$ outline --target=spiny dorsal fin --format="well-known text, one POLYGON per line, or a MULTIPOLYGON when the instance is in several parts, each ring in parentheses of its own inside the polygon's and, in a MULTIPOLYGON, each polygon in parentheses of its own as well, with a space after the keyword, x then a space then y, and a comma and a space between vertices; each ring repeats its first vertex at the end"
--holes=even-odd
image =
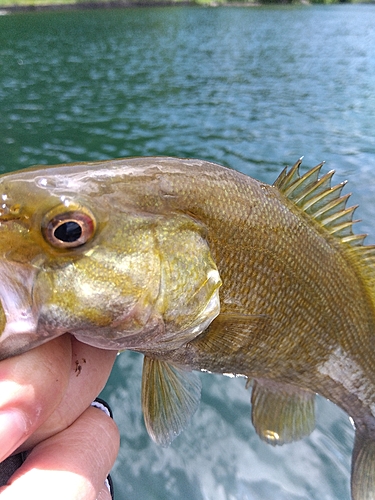
POLYGON ((333 236, 352 247, 356 247, 358 254, 370 264, 375 265, 375 245, 364 246, 364 240, 367 234, 353 234, 352 225, 359 221, 352 218, 357 206, 345 207, 350 194, 341 195, 342 190, 346 183, 346 181, 332 187, 330 182, 335 171, 331 171, 319 178, 320 171, 325 162, 321 163, 301 176, 298 170, 302 162, 301 157, 290 170, 284 169, 274 183, 279 190, 298 207, 316 221, 333 236))
POLYGON ((301 157, 290 170, 284 169, 274 183, 275 187, 319 225, 346 247, 347 254, 357 266, 368 289, 375 308, 375 245, 364 245, 366 234, 354 234, 352 228, 357 221, 352 219, 356 206, 348 207, 345 206, 351 194, 341 195, 342 190, 346 182, 331 187, 331 179, 335 171, 331 171, 319 178, 320 171, 324 163, 321 163, 301 176, 298 169, 303 161, 301 157))

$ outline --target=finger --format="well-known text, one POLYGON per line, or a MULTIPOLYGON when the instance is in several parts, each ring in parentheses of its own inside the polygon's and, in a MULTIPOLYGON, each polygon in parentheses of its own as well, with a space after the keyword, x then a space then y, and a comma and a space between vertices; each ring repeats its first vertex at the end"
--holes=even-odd
POLYGON ((109 351, 92 347, 82 343, 71 337, 72 351, 71 364, 69 370, 69 382, 65 393, 60 403, 53 413, 44 423, 23 445, 20 449, 29 449, 39 442, 61 431, 73 423, 86 409, 97 396, 103 388, 108 378, 117 354, 116 351, 109 351))
POLYGON ((107 486, 105 484, 104 486, 100 492, 97 498, 97 500, 112 500, 112 497, 109 491, 107 486))
POLYGON ((0 461, 7 457, 39 427, 53 412, 59 404, 68 385, 71 360, 71 343, 68 335, 64 335, 47 343, 18 356, 1 361, 0 366, 0 461))
POLYGON ((102 492, 105 480, 116 458, 119 447, 119 432, 113 420, 100 410, 90 407, 67 429, 41 443, 34 448, 23 465, 12 477, 8 486, 0 488, 1 500, 16 500, 33 496, 41 500, 67 500, 96 500, 102 492))

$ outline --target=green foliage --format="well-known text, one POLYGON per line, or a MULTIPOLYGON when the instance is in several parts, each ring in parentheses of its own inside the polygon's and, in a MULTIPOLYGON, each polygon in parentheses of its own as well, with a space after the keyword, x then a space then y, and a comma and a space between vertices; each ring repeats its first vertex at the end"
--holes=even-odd
POLYGON ((346 3, 360 3, 364 0, 0 0, 0 9, 10 7, 20 8, 27 7, 52 7, 60 5, 67 6, 71 5, 79 8, 79 5, 90 4, 111 4, 114 6, 125 6, 130 4, 139 5, 151 5, 187 3, 194 5, 210 6, 231 5, 261 5, 300 4, 323 4, 346 3))
MULTIPOLYGON (((71 5, 77 7, 81 4, 103 4, 101 5, 110 4, 117 6, 133 4, 152 5, 166 3, 174 4, 175 3, 186 2, 186 0, 112 0, 0 0, 0 9, 8 7, 42 7, 63 5, 66 6, 71 5)), ((190 3, 195 3, 194 0, 190 3)))

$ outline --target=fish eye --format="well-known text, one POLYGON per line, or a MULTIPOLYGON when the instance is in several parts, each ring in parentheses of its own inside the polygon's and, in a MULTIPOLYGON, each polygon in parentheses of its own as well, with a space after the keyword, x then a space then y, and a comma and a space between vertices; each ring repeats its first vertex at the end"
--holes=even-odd
POLYGON ((50 217, 46 217, 42 224, 42 229, 44 237, 48 243, 57 248, 73 248, 81 246, 91 239, 95 231, 95 223, 94 219, 90 214, 79 211, 69 211, 63 213, 57 214, 50 217))

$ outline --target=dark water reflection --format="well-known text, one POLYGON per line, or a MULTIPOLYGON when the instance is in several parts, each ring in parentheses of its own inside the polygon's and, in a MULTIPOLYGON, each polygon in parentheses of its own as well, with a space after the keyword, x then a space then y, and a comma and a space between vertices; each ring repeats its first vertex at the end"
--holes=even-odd
MULTIPOLYGON (((283 165, 305 155, 307 167, 326 159, 329 168, 338 169, 338 181, 349 178, 354 201, 361 204, 362 229, 375 235, 374 209, 375 185, 375 5, 271 8, 223 8, 219 9, 171 8, 17 15, 0 17, 0 170, 7 171, 39 163, 55 163, 138 155, 165 155, 199 157, 225 164, 271 183, 283 165)), ((318 403, 318 426, 309 439, 276 450, 258 441, 250 423, 249 395, 245 390, 243 381, 208 375, 202 376, 204 386, 202 404, 189 429, 167 450, 152 445, 145 432, 139 404, 141 357, 127 352, 120 356, 106 391, 122 433, 122 447, 114 473, 118 500, 159 499, 220 500, 229 499, 348 500, 350 460, 353 432, 344 413, 321 399, 318 403)))

